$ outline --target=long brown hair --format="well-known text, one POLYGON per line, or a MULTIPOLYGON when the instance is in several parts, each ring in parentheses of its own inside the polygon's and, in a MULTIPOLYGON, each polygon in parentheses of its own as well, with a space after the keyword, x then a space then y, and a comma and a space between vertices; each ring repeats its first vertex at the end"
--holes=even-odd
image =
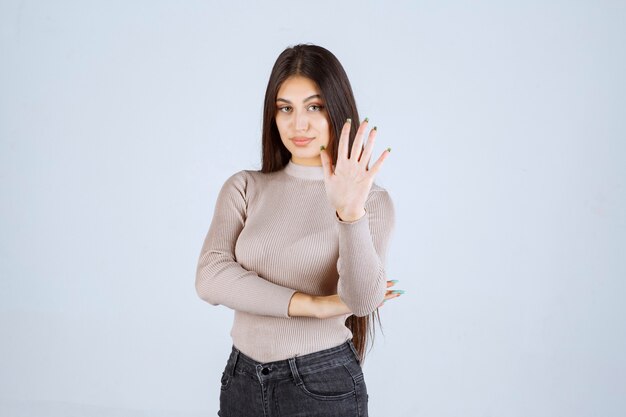
MULTIPOLYGON (((283 144, 275 121, 277 92, 282 84, 287 78, 297 75, 307 77, 317 84, 326 107, 330 126, 330 136, 327 149, 332 159, 332 163, 336 164, 338 153, 338 140, 347 117, 354 121, 351 125, 349 140, 349 149, 351 149, 360 121, 352 89, 346 73, 339 61, 331 52, 322 47, 310 44, 298 44, 284 50, 278 57, 271 72, 265 95, 262 134, 262 173, 268 173, 281 170, 289 161, 291 154, 283 144)), ((351 330, 355 347, 362 363, 365 357, 367 345, 374 337, 374 317, 380 322, 380 317, 377 310, 368 316, 360 317, 351 314, 346 321, 346 326, 351 330)))

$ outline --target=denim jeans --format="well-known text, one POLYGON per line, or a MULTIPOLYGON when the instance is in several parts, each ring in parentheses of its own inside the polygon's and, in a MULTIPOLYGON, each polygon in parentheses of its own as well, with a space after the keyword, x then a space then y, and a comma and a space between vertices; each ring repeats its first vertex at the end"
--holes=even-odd
POLYGON ((221 379, 220 408, 219 417, 322 417, 340 416, 345 417, 368 417, 368 396, 362 370, 353 342, 349 340, 339 346, 305 355, 284 360, 267 363, 260 363, 246 356, 233 346, 221 379))

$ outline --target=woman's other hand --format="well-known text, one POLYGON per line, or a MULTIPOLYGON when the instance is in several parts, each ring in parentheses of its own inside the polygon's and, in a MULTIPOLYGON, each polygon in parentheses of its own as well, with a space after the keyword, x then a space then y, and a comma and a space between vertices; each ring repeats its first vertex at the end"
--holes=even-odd
MULTIPOLYGON (((326 296, 314 296, 296 291, 292 297, 289 307, 289 317, 312 317, 320 319, 325 319, 348 314, 352 314, 352 312, 337 294, 326 296)), ((388 300, 398 297, 405 292, 401 290, 388 290, 385 295, 383 302, 378 306, 381 307, 388 300)), ((395 280, 391 280, 387 282, 387 289, 393 286, 399 281, 395 280)))
POLYGON ((349 119, 344 123, 338 145, 338 152, 337 161, 333 172, 333 167, 330 155, 323 147, 320 153, 323 167, 326 193, 332 206, 336 209, 338 215, 342 221, 354 221, 360 219, 365 213, 364 206, 376 174, 380 169, 391 149, 387 148, 381 155, 372 167, 368 171, 367 166, 372 154, 377 132, 376 126, 370 130, 366 146, 363 148, 364 135, 369 123, 367 117, 360 125, 355 137, 350 154, 348 152, 351 123, 349 119))
MULTIPOLYGON (((396 298, 405 293, 405 291, 403 290, 387 290, 384 298, 382 303, 378 306, 379 308, 383 306, 386 301, 391 299, 396 298)), ((395 285, 398 281, 399 280, 388 280, 387 283, 387 288, 389 288, 395 285)))

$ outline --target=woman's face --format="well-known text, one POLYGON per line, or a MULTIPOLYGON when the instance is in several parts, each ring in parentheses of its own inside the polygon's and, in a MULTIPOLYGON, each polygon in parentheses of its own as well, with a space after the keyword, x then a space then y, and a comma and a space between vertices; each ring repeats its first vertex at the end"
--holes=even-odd
POLYGON ((297 164, 321 166, 320 146, 328 146, 330 135, 330 126, 325 104, 321 97, 321 93, 315 82, 308 78, 296 75, 290 77, 284 81, 278 90, 276 104, 276 123, 282 142, 291 154, 292 161, 297 164))

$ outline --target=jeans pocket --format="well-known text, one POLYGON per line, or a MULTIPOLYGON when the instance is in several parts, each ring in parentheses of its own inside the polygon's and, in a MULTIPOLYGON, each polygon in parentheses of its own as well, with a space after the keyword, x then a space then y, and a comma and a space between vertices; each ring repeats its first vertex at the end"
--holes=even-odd
POLYGON ((331 368, 327 368, 313 373, 304 374, 300 374, 301 382, 298 386, 302 390, 309 396, 321 400, 341 400, 355 395, 356 387, 354 379, 348 369, 343 364, 331 368))

